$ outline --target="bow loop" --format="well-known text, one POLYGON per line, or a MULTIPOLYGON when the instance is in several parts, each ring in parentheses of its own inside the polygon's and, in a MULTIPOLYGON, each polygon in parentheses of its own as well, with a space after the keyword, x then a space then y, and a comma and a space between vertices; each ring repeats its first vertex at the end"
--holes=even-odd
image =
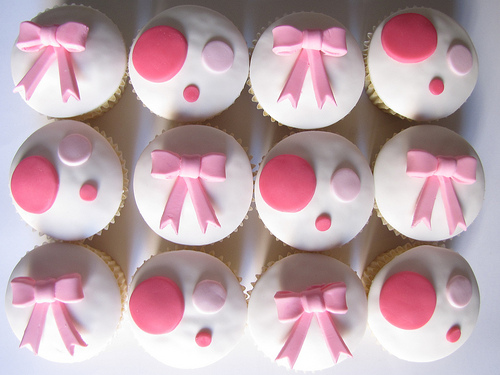
POLYGON ((272 51, 278 55, 288 55, 293 53, 302 49, 303 38, 303 34, 301 30, 299 30, 292 26, 286 25, 281 25, 276 27, 272 30, 273 36, 273 47, 272 51))
POLYGON ((69 52, 81 52, 85 50, 89 27, 83 24, 75 22, 68 22, 58 26, 56 33, 56 38, 57 42, 69 52))
POLYGON ((345 29, 334 27, 328 29, 324 31, 322 37, 323 37, 322 48, 321 50, 327 55, 336 57, 340 57, 346 55, 347 51, 346 37, 346 33, 345 29))
POLYGON ((323 290, 323 294, 325 301, 325 306, 328 311, 335 314, 346 314, 348 309, 346 299, 346 285, 342 282, 337 282, 326 285, 323 290))

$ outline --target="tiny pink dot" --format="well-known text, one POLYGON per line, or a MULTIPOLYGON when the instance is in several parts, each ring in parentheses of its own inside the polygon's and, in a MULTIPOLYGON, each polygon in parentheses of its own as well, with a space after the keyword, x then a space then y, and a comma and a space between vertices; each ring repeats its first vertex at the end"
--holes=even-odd
POLYGON ((444 83, 442 80, 442 79, 436 77, 432 79, 429 85, 429 89, 432 94, 435 95, 440 95, 444 90, 444 83))
POLYGON ((209 329, 203 329, 198 332, 198 333, 195 338, 195 341, 198 346, 202 347, 206 347, 210 345, 212 341, 212 335, 209 329))
POLYGON ((328 230, 331 226, 331 219, 329 215, 327 214, 321 214, 316 220, 315 224, 317 229, 318 230, 323 232, 324 231, 328 230))
POLYGON ((97 189, 93 184, 87 183, 81 187, 80 192, 80 198, 85 201, 93 201, 96 199, 97 195, 97 189))
POLYGON ((448 342, 453 343, 457 342, 460 339, 461 335, 461 331, 459 326, 457 324, 449 329, 446 335, 446 338, 448 342))
POLYGON ((199 98, 200 92, 198 87, 194 85, 190 85, 185 88, 183 93, 184 99, 188 102, 192 103, 197 101, 199 98))

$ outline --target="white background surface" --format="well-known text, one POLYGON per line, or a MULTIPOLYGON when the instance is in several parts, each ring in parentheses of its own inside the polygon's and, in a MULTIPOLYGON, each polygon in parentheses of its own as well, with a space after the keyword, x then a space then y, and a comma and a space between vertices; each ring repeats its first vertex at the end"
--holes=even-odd
MULTIPOLYGON (((189 2, 211 7, 231 19, 241 31, 250 46, 258 31, 276 18, 294 11, 317 11, 333 16, 351 31, 361 46, 367 32, 388 14, 406 6, 421 5, 433 7, 449 15, 465 27, 475 44, 480 60, 479 81, 471 97, 459 111, 438 123, 459 133, 469 141, 482 159, 487 185, 485 204, 478 218, 467 231, 446 244, 466 258, 475 272, 481 292, 481 311, 476 328, 470 339, 454 354, 437 362, 420 364, 401 361, 384 351, 367 328, 363 342, 354 352, 354 358, 344 361, 334 368, 318 373, 357 374, 498 374, 500 366, 500 342, 498 274, 500 259, 498 232, 500 201, 497 195, 500 173, 497 163, 499 159, 499 92, 497 75, 500 52, 497 41, 500 35, 500 3, 496 0, 457 1, 449 0, 431 1, 362 0, 272 1, 213 0, 189 2)), ((39 12, 56 5, 57 1, 3 1, 0 23, 3 34, 0 40, 0 110, 2 134, 0 141, 0 209, 2 220, 1 233, 0 292, 4 290, 11 271, 25 252, 45 240, 30 229, 16 213, 9 196, 8 179, 10 163, 17 149, 28 136, 49 121, 28 107, 18 94, 11 93, 14 86, 10 73, 10 51, 17 36, 20 22, 31 19, 39 12)), ((11 331, 1 303, 0 310, 0 365, 2 374, 180 374, 188 372, 199 374, 278 374, 286 372, 257 351, 248 333, 227 357, 207 368, 190 371, 169 368, 152 358, 135 343, 126 320, 106 351, 87 362, 72 365, 52 363, 35 356, 28 350, 18 348, 19 342, 11 331)), ((110 229, 92 240, 90 244, 111 254, 119 263, 129 279, 136 268, 152 255, 174 247, 151 231, 139 215, 133 197, 130 193, 122 213, 110 229)), ((157 117, 141 106, 129 85, 120 101, 109 113, 89 123, 102 129, 118 144, 126 159, 130 177, 141 151, 155 135, 172 126, 170 122, 157 117)), ((242 283, 249 289, 264 264, 292 250, 276 241, 264 227, 253 209, 242 229, 224 241, 206 248, 223 257, 243 279, 242 283)), ((271 123, 254 105, 246 89, 231 108, 209 122, 243 139, 256 165, 270 147, 291 130, 271 123)), ((378 111, 363 94, 357 106, 344 120, 323 130, 341 134, 356 144, 371 161, 386 139, 411 124, 378 111)), ((406 242, 387 230, 373 214, 368 224, 360 235, 346 246, 326 253, 343 261, 359 272, 378 254, 406 242)), ((184 2, 176 1, 90 0, 80 2, 103 11, 119 26, 129 47, 137 31, 159 11, 184 2)))

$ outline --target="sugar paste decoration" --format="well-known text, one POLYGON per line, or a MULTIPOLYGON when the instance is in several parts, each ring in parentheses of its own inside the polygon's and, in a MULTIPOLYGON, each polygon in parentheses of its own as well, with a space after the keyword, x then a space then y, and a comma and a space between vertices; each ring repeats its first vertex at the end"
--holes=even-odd
POLYGON ((359 194, 361 190, 361 182, 359 177, 352 169, 348 168, 342 168, 334 172, 332 176, 331 183, 334 194, 338 198, 343 202, 350 202, 354 200, 359 194))
POLYGON ((457 325, 453 325, 448 331, 446 335, 446 338, 448 342, 453 343, 457 342, 460 339, 461 335, 461 330, 459 326, 457 325))
POLYGON ((171 26, 159 25, 151 28, 142 33, 135 44, 132 56, 132 62, 139 75, 145 79, 152 82, 160 83, 168 81, 174 77, 182 68, 186 59, 188 47, 187 40, 181 32, 171 26))
POLYGON ((176 234, 178 231, 181 212, 187 193, 189 194, 194 206, 200 227, 205 234, 209 223, 217 227, 221 227, 217 218, 213 207, 204 188, 201 180, 213 182, 221 182, 226 179, 225 170, 226 155, 219 153, 210 153, 203 155, 179 155, 170 151, 160 150, 151 151, 152 165, 151 176, 158 179, 175 179, 175 183, 169 196, 160 222, 160 230, 171 224, 176 234))
POLYGON ((346 285, 342 282, 335 282, 333 283, 313 286, 300 293, 289 291, 280 291, 276 293, 274 298, 276 303, 278 314, 278 318, 282 323, 295 322, 285 343, 277 357, 276 360, 287 359, 291 368, 294 366, 302 347, 304 341, 313 318, 315 316, 323 333, 331 355, 336 364, 341 353, 352 356, 336 327, 331 314, 346 314, 348 309, 346 299, 346 285))
POLYGON ((85 201, 89 202, 94 201, 97 197, 98 192, 97 188, 93 182, 89 182, 82 185, 79 192, 80 198, 85 201))
POLYGON ((208 314, 214 314, 221 310, 225 303, 227 295, 227 291, 222 284, 216 281, 212 280, 203 280, 196 285, 192 296, 193 304, 200 312, 208 314))
POLYGON ((58 156, 61 161, 65 164, 69 166, 78 166, 83 164, 90 158, 92 151, 92 145, 89 139, 83 135, 79 134, 70 134, 62 139, 59 144, 58 151, 58 156))
POLYGON ((134 290, 130 298, 129 305, 131 316, 137 326, 146 333, 158 335, 168 333, 174 330, 183 318, 185 305, 182 291, 174 281, 166 277, 160 276, 154 276, 140 283, 134 290))
POLYGON ((456 156, 452 157, 442 156, 435 156, 423 150, 410 150, 407 154, 407 175, 414 178, 424 178, 425 181, 417 201, 412 225, 413 227, 422 222, 431 230, 431 217, 435 199, 439 189, 443 198, 450 236, 459 225, 465 231, 467 227, 463 215, 462 210, 454 189, 453 183, 464 184, 473 184, 476 180, 476 170, 477 160, 471 156, 456 156))
POLYGON ((382 46, 387 55, 396 61, 403 63, 417 63, 425 60, 433 54, 437 46, 437 32, 431 21, 421 14, 413 13, 405 13, 393 17, 383 26, 381 37, 382 46))
POLYGON ((12 292, 13 298, 12 303, 14 306, 22 308, 34 305, 31 315, 19 347, 31 346, 35 354, 38 354, 39 347, 45 324, 46 316, 49 308, 51 308, 58 329, 65 346, 69 353, 73 355, 75 346, 79 346, 86 347, 87 345, 78 332, 65 304, 77 303, 83 300, 84 296, 80 274, 68 274, 57 279, 49 278, 42 280, 36 280, 30 277, 20 277, 14 278, 11 282, 12 292))
POLYGON ((218 40, 214 40, 207 43, 204 47, 202 51, 202 61, 205 67, 211 71, 217 73, 223 73, 227 71, 232 67, 234 59, 234 53, 231 47, 226 43, 222 41, 218 40))
POLYGON ((328 230, 331 226, 331 219, 330 215, 325 213, 326 214, 323 214, 319 215, 315 222, 316 229, 319 231, 323 232, 328 230))
POLYGON ((35 214, 40 214, 45 212, 51 208, 56 198, 59 187, 59 178, 56 169, 50 161, 42 156, 35 155, 24 158, 16 167, 11 178, 11 189, 12 195, 16 203, 25 211, 35 214))
POLYGON ((324 30, 316 30, 310 29, 302 31, 288 25, 276 26, 273 30, 273 52, 278 55, 289 55, 299 51, 299 53, 291 72, 278 100, 280 102, 286 99, 290 100, 293 108, 297 107, 305 77, 308 69, 310 68, 312 81, 318 108, 322 108, 325 103, 329 101, 336 105, 335 99, 331 88, 330 83, 323 61, 323 55, 327 56, 340 57, 346 55, 347 51, 346 36, 346 31, 341 28, 335 27, 324 30))
POLYGON ((186 101, 190 103, 194 103, 195 102, 199 99, 200 93, 199 88, 195 85, 189 85, 184 89, 183 94, 183 96, 186 101))
POLYGON ((436 307, 436 293, 434 287, 428 279, 417 273, 409 271, 403 271, 393 275, 386 280, 380 292, 379 301, 380 310, 385 319, 394 326, 404 330, 414 330, 422 327, 431 319, 436 307))
POLYGON ((273 208, 281 212, 298 212, 305 208, 312 198, 316 188, 316 178, 314 170, 306 160, 298 156, 289 154, 277 156, 267 162, 260 175, 259 186, 262 197, 267 204, 273 208))
POLYGON ((434 95, 440 95, 444 90, 444 83, 442 79, 438 77, 434 77, 429 84, 429 91, 434 95))
POLYGON ((210 330, 208 329, 201 329, 197 334, 195 338, 195 340, 196 344, 200 347, 207 347, 211 344, 212 340, 212 334, 210 330))
POLYGON ((463 45, 459 44, 455 44, 450 47, 447 53, 447 61, 450 68, 454 73, 461 76, 465 75, 471 71, 473 66, 473 57, 471 52, 468 48, 463 45))
POLYGON ((454 275, 448 282, 446 288, 446 295, 447 299, 451 305, 457 308, 462 308, 468 305, 473 295, 472 285, 470 281, 467 277, 460 275, 454 275))
POLYGON ((21 23, 18 39, 16 46, 21 50, 27 52, 38 52, 43 51, 33 65, 15 88, 14 92, 24 91, 26 101, 30 99, 39 83, 51 65, 57 60, 60 79, 61 93, 63 102, 66 103, 71 96, 80 101, 80 96, 76 77, 73 65, 71 54, 81 52, 85 50, 89 29, 86 25, 75 22, 68 22, 61 25, 41 26, 29 21, 21 23))

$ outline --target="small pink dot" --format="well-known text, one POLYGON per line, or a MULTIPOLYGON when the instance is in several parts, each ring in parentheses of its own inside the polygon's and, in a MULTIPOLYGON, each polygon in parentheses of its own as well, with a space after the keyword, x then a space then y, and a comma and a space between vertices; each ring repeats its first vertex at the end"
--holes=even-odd
POLYGON ((327 214, 321 214, 316 220, 315 224, 318 231, 323 231, 321 232, 328 230, 331 226, 331 219, 329 215, 327 214))
POLYGON ((81 187, 80 192, 80 198, 85 201, 93 201, 96 199, 97 195, 97 189, 94 185, 89 183, 86 183, 81 187))
POLYGON ((198 87, 194 85, 190 85, 185 88, 183 93, 184 99, 188 102, 192 103, 197 101, 199 98, 200 92, 198 87))
POLYGON ((440 95, 444 90, 444 82, 439 78, 437 77, 432 79, 429 85, 429 88, 430 92, 434 95, 440 95))
POLYGON ((198 333, 195 338, 195 341, 198 346, 202 347, 206 347, 210 345, 212 341, 212 335, 209 329, 203 329, 198 332, 198 333))
POLYGON ((457 324, 449 329, 446 335, 446 338, 448 342, 453 343, 457 342, 460 339, 461 335, 461 331, 459 326, 457 324))

